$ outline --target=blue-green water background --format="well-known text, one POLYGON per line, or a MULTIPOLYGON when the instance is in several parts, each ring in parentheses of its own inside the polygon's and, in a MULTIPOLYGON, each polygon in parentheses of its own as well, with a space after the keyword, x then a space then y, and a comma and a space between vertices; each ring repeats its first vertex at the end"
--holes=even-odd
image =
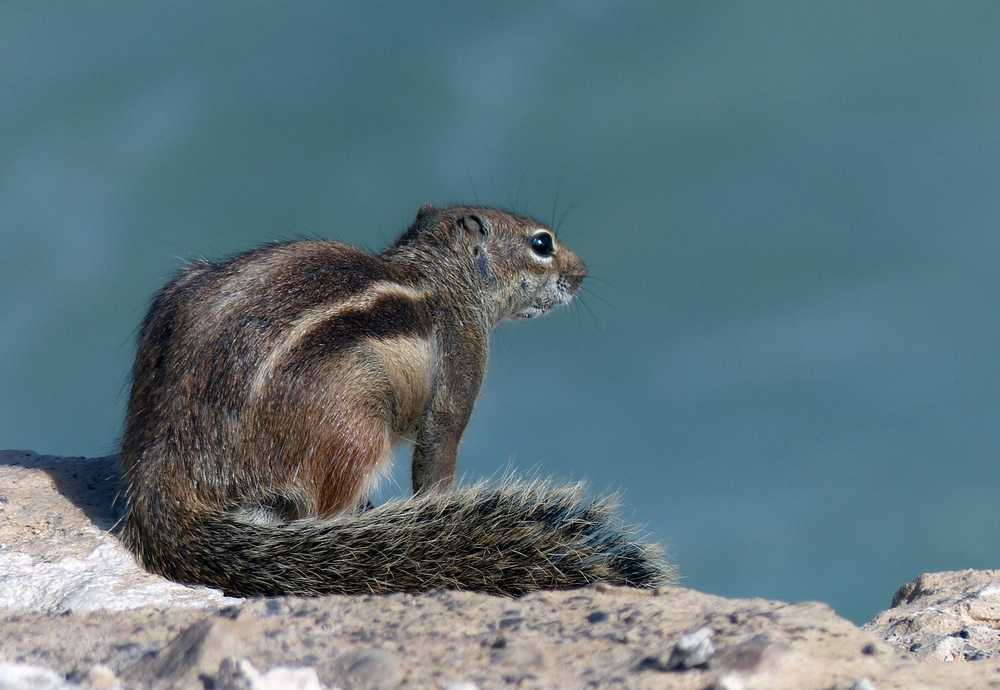
POLYGON ((669 546, 690 587, 724 595, 823 600, 857 622, 886 607, 895 588, 926 570, 1000 567, 1000 270, 1000 5, 993 3, 679 3, 277 3, 239 1, 210 3, 12 2, 0 5, 0 447, 85 455, 113 452, 121 421, 135 329, 153 292, 188 259, 223 257, 271 240, 322 235, 378 250, 404 229, 421 203, 461 201, 505 205, 558 223, 561 236, 592 268, 584 305, 532 322, 506 325, 495 336, 490 372, 459 461, 470 478, 511 468, 624 489, 628 515, 669 546))

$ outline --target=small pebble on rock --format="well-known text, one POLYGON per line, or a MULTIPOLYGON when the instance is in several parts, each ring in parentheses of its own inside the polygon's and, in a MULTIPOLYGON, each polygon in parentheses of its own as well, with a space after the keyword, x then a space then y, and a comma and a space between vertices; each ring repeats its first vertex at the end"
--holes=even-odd
POLYGON ((402 672, 396 659, 393 655, 383 650, 374 648, 370 649, 359 649, 344 655, 337 660, 338 671, 348 686, 358 690, 362 689, 381 690, 394 687, 399 684, 402 679, 402 672))
POLYGON ((213 686, 215 690, 323 690, 315 669, 309 668, 297 668, 275 667, 262 674, 246 659, 228 657, 221 662, 219 672, 213 686))
POLYGON ((90 668, 79 682, 85 687, 94 690, 114 690, 122 687, 113 670, 104 664, 96 664, 90 668))
POLYGON ((715 631, 708 627, 703 627, 685 635, 677 642, 667 664, 668 669, 689 669, 707 664, 714 655, 715 651, 711 639, 715 631))
POLYGON ((725 673, 718 676, 710 687, 711 690, 745 690, 745 685, 741 678, 737 675, 732 673, 725 673))

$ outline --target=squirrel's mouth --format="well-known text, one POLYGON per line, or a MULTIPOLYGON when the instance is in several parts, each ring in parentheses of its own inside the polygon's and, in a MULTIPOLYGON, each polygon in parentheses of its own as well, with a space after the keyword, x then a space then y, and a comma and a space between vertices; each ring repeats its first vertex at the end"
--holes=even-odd
POLYGON ((511 314, 513 318, 523 319, 536 317, 545 314, 554 307, 568 304, 574 297, 575 291, 558 289, 554 291, 538 298, 532 303, 518 309, 511 314))
MULTIPOLYGON (((571 302, 581 285, 583 276, 568 278, 564 276, 560 276, 533 289, 534 294, 530 296, 530 302, 511 311, 510 318, 521 319, 533 318, 545 314, 554 307, 565 305, 571 302)), ((529 288, 530 283, 524 281, 521 288, 529 288)))
POLYGON ((545 314, 553 305, 543 306, 545 305, 534 304, 536 305, 529 305, 513 312, 512 316, 513 318, 522 319, 533 318, 545 314))

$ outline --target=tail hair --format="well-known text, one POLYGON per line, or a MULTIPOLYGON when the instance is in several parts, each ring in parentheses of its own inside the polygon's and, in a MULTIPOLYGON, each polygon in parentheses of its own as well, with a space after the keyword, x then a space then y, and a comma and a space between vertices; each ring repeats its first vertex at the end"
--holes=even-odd
POLYGON ((617 496, 586 500, 583 484, 556 485, 540 480, 509 480, 499 484, 481 483, 448 491, 395 500, 363 512, 329 519, 307 518, 280 524, 259 524, 236 512, 216 511, 191 523, 169 558, 140 540, 129 540, 145 566, 173 578, 217 586, 232 595, 306 595, 411 592, 450 588, 516 596, 532 590, 576 588, 597 582, 647 588, 674 581, 674 569, 663 561, 661 548, 638 540, 635 527, 625 526, 617 516, 617 496))

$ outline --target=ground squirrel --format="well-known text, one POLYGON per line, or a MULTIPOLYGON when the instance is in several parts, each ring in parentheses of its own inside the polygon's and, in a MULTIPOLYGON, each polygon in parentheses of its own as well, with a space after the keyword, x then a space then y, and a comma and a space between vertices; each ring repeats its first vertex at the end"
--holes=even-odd
POLYGON ((535 589, 581 586, 595 581, 654 587, 670 577, 656 547, 646 546, 616 520, 611 500, 584 501, 579 488, 515 481, 453 489, 457 450, 485 373, 490 330, 503 319, 535 317, 572 299, 587 273, 586 265, 542 224, 489 208, 424 206, 397 242, 378 256, 333 241, 305 240, 269 245, 218 264, 202 260, 189 266, 158 293, 141 327, 121 451, 128 503, 121 537, 144 566, 175 580, 212 585, 236 595, 383 592, 451 588, 515 594, 535 589), (413 440, 412 479, 415 497, 370 507, 367 493, 390 461, 393 447, 403 439, 413 440))

